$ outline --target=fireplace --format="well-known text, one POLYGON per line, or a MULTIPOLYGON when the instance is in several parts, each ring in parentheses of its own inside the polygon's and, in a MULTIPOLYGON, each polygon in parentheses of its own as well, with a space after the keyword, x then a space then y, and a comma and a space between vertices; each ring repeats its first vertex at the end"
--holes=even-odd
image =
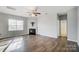
POLYGON ((29 35, 36 35, 36 29, 29 29, 29 35))

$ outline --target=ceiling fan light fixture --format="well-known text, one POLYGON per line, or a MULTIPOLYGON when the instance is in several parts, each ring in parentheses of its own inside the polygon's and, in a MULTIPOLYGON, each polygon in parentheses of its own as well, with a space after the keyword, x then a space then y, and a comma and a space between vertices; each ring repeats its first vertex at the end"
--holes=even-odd
POLYGON ((36 15, 32 13, 33 18, 35 15, 36 17, 36 15))

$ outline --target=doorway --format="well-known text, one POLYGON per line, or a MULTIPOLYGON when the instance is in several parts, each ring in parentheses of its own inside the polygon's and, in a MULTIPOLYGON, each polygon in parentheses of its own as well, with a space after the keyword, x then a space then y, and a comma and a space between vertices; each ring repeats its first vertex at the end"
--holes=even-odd
POLYGON ((59 26, 58 31, 59 33, 58 34, 59 44, 61 48, 65 48, 67 44, 67 28, 68 30, 67 23, 67 14, 58 14, 58 28, 59 26))
POLYGON ((59 29, 59 31, 58 36, 65 37, 67 37, 67 14, 62 14, 64 15, 58 14, 58 19, 59 25, 58 23, 59 29))
POLYGON ((59 36, 67 37, 67 20, 65 19, 63 20, 59 20, 60 22, 60 26, 59 24, 60 30, 59 29, 60 32, 59 36))

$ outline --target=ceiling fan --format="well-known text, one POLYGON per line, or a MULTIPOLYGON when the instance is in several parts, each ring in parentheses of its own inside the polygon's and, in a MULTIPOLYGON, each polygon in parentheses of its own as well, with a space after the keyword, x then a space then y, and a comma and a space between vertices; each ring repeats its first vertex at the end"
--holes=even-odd
MULTIPOLYGON (((30 12, 25 12, 29 14, 29 16, 37 16, 43 14, 48 14, 43 12, 45 11, 38 12, 39 8, 38 7, 34 7, 30 12)), ((14 10, 15 12, 16 9, 14 7, 10 6, 6 6, 7 9, 14 10)))
POLYGON ((28 13, 30 14, 28 15, 35 16, 41 15, 41 12, 38 12, 38 7, 34 8, 31 12, 25 12, 28 13))

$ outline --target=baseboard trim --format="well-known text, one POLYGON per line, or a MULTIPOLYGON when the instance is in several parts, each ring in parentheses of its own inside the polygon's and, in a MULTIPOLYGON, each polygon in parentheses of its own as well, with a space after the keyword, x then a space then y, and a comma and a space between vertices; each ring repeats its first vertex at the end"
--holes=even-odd
POLYGON ((29 34, 25 34, 21 35, 13 36, 1 37, 0 40, 4 39, 9 38, 20 36, 28 35, 29 34))
POLYGON ((57 39, 57 37, 45 36, 47 35, 36 34, 38 35, 48 37, 57 39))
POLYGON ((78 41, 72 40, 67 38, 67 40, 75 42, 76 42, 78 41))

